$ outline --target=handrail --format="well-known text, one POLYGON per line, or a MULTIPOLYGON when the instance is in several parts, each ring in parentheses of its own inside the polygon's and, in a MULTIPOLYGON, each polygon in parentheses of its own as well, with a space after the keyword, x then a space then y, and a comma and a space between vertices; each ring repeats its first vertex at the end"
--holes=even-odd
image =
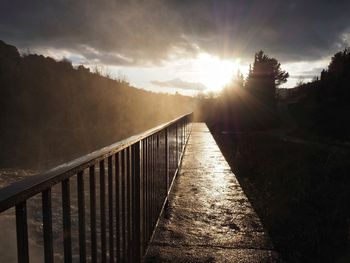
POLYGON ((95 263, 99 257, 101 262, 133 262, 140 262, 153 235, 160 214, 165 204, 177 173, 191 130, 192 112, 143 132, 56 167, 48 171, 14 183, 0 190, 0 213, 15 206, 16 231, 17 235, 17 252, 18 262, 29 262, 29 247, 27 205, 27 199, 41 193, 42 201, 43 246, 45 262, 53 262, 55 257, 54 249, 58 249, 66 262, 72 262, 73 257, 79 256, 80 262, 86 262, 88 256, 95 263), (62 210, 57 210, 55 214, 62 214, 62 221, 60 225, 62 229, 63 244, 55 248, 53 231, 52 193, 57 197, 56 185, 61 185, 61 200, 62 210), (72 232, 75 227, 78 232, 79 252, 72 251, 72 232), (71 214, 75 208, 71 205, 71 199, 77 199, 77 214, 71 214), (87 253, 87 233, 90 234, 90 249, 87 253), (75 185, 77 194, 71 196, 71 185, 75 185), (85 205, 85 195, 89 196, 89 210, 85 205), (89 187, 85 189, 84 181, 86 177, 89 187), (89 225, 85 221, 86 216, 90 216, 89 225), (101 215, 97 221, 97 210, 101 215), (73 220, 73 216, 77 216, 77 220, 73 220), (95 204, 98 197, 99 205, 95 204), (96 239, 99 230, 99 240, 96 239), (95 179, 98 174, 98 183, 95 179))
POLYGON ((0 213, 14 206, 15 204, 25 200, 35 195, 80 171, 85 169, 94 164, 96 164, 101 160, 118 152, 143 139, 152 135, 168 127, 187 116, 189 116, 193 113, 187 113, 166 123, 159 125, 144 132, 132 136, 83 156, 55 167, 41 174, 35 175, 0 189, 0 213), (31 190, 35 187, 35 191, 31 190))

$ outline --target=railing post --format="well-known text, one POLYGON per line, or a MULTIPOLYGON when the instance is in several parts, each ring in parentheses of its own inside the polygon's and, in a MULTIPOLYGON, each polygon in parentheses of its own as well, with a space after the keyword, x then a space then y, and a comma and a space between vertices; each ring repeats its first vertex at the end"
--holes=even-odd
POLYGON ((182 154, 185 146, 186 141, 185 140, 185 119, 183 119, 182 123, 182 127, 183 127, 182 131, 183 141, 182 139, 183 143, 182 148, 182 154))
POLYGON ((108 159, 108 214, 109 220, 108 218, 109 228, 109 261, 112 263, 114 262, 114 241, 113 222, 113 165, 112 161, 113 161, 112 156, 109 156, 108 159))
POLYGON ((63 227, 64 249, 64 261, 65 263, 72 262, 72 258, 71 237, 71 213, 70 208, 71 210, 70 203, 70 187, 69 178, 62 181, 62 207, 63 213, 62 211, 63 219, 63 227))
POLYGON ((126 186, 127 188, 126 181, 126 174, 127 170, 126 165, 126 149, 124 149, 121 153, 121 232, 122 230, 121 236, 122 242, 121 246, 122 256, 122 262, 125 261, 126 257, 126 230, 125 232, 126 226, 126 186))
POLYGON ((101 262, 104 263, 107 261, 106 248, 106 222, 105 201, 105 169, 104 160, 101 160, 99 164, 100 182, 100 208, 101 232, 100 236, 101 240, 101 262))
POLYGON ((176 141, 176 164, 175 171, 178 165, 179 158, 178 149, 178 124, 176 121, 176 130, 175 128, 176 134, 175 133, 176 141))
POLYGON ((82 171, 77 174, 77 182, 78 202, 78 215, 79 221, 78 219, 79 225, 79 253, 80 261, 81 263, 85 263, 86 261, 86 244, 85 223, 85 202, 84 181, 84 175, 83 171, 82 171))
POLYGON ((189 131, 189 120, 190 122, 189 117, 188 115, 186 118, 186 139, 188 139, 189 131))
POLYGON ((169 178, 169 151, 168 134, 168 128, 169 130, 168 126, 165 130, 165 165, 166 187, 166 194, 168 194, 170 185, 169 178))
POLYGON ((92 263, 96 263, 97 261, 97 244, 96 223, 96 191, 95 187, 96 183, 95 174, 95 165, 93 165, 89 167, 90 195, 90 222, 91 242, 91 261, 92 263))
POLYGON ((121 177, 120 166, 120 154, 119 152, 115 154, 115 191, 116 209, 115 213, 116 221, 116 262, 121 262, 121 252, 120 235, 121 237, 120 224, 121 220, 120 219, 121 211, 120 213, 121 208, 120 203, 120 192, 121 194, 120 187, 121 182, 120 175, 121 177))
POLYGON ((51 195, 51 188, 42 192, 42 201, 43 223, 43 227, 44 249, 44 253, 45 263, 47 263, 54 262, 53 243, 52 221, 52 214, 51 195))
POLYGON ((27 216, 27 214, 26 201, 23 202, 16 205, 16 222, 17 240, 18 263, 29 263, 28 238, 27 216))
POLYGON ((143 224, 140 222, 143 222, 143 187, 142 160, 141 155, 142 157, 142 145, 141 140, 134 145, 134 174, 133 173, 135 186, 134 197, 134 218, 135 220, 134 225, 133 238, 134 242, 133 242, 135 250, 134 251, 134 262, 141 262, 143 251, 143 239, 141 238, 143 235, 143 224))
POLYGON ((131 165, 132 157, 132 146, 130 146, 126 148, 126 170, 127 168, 126 177, 127 175, 126 182, 126 213, 126 231, 127 253, 126 255, 127 259, 130 259, 132 254, 132 247, 133 249, 132 242, 132 203, 131 205, 132 199, 132 169, 131 165))

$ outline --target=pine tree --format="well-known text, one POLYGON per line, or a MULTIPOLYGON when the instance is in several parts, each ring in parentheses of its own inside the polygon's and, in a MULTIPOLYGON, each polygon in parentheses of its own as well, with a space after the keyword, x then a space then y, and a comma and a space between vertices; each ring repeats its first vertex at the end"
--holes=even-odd
POLYGON ((255 54, 253 66, 250 66, 249 72, 246 85, 249 92, 263 104, 269 107, 275 107, 275 101, 276 87, 277 87, 286 82, 289 75, 287 71, 281 70, 281 65, 275 58, 271 58, 265 54, 261 49, 260 51, 255 54))

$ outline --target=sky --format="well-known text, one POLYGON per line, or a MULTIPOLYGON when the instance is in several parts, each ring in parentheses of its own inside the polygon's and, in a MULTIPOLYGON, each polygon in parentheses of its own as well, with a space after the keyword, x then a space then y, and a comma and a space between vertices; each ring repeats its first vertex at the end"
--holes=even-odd
POLYGON ((253 61, 254 53, 261 49, 271 57, 276 58, 281 64, 281 68, 289 72, 290 78, 282 87, 292 88, 299 80, 308 81, 319 74, 322 69, 327 67, 332 55, 350 45, 350 1, 266 0, 129 0, 70 0, 32 1, 2 0, 0 11, 0 39, 19 48, 23 52, 38 53, 58 59, 67 58, 76 65, 83 64, 93 69, 97 68, 104 73, 116 78, 124 77, 134 86, 159 92, 177 92, 190 95, 198 92, 217 91, 233 78, 238 69, 245 75, 253 61))

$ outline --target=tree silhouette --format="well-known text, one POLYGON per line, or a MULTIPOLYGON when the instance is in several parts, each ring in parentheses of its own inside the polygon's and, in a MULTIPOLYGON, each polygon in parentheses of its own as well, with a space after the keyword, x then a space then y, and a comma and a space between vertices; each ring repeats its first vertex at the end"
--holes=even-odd
POLYGON ((350 91, 349 87, 350 79, 350 48, 347 48, 334 54, 327 68, 322 70, 318 78, 313 78, 312 81, 305 83, 295 88, 292 92, 290 98, 294 99, 294 103, 289 104, 290 111, 297 121, 298 127, 298 132, 308 136, 316 136, 320 138, 326 138, 349 141, 350 131, 350 124, 348 120, 350 112, 350 91))
POLYGON ((83 66, 74 67, 68 59, 57 61, 51 58, 33 54, 26 54, 21 56, 16 47, 7 44, 0 40, 0 103, 1 107, 0 116, 0 167, 45 168, 69 160, 145 130, 192 110, 193 98, 177 95, 158 94, 135 88, 128 84, 125 78, 114 80, 101 75, 101 70, 94 72, 83 66))
POLYGON ((347 48, 335 54, 332 58, 330 64, 329 63, 328 70, 329 74, 331 74, 336 78, 341 78, 345 76, 350 70, 350 48, 347 48))
POLYGON ((286 82, 289 76, 288 72, 281 69, 281 64, 275 58, 271 58, 267 55, 261 50, 255 54, 254 60, 253 67, 250 67, 246 85, 248 91, 263 104, 268 107, 274 107, 275 103, 275 99, 276 87, 277 87, 286 82))
POLYGON ((318 96, 318 100, 322 103, 327 103, 330 101, 336 101, 336 106, 343 105, 347 106, 350 96, 350 92, 348 87, 350 82, 350 48, 347 48, 342 51, 336 53, 332 58, 327 70, 322 70, 320 78, 321 82, 318 88, 317 92, 318 96))

